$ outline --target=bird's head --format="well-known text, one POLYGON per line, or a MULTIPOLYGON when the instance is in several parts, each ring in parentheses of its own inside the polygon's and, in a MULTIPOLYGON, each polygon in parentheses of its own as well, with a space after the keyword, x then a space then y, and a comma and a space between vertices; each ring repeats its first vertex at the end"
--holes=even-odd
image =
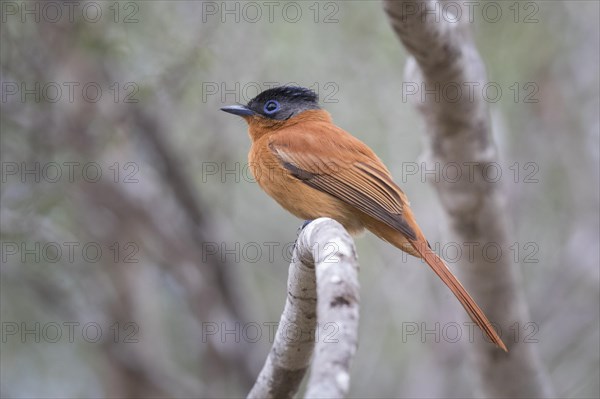
POLYGON ((319 110, 318 97, 314 91, 306 88, 294 86, 280 86, 263 91, 245 105, 234 105, 222 107, 221 110, 236 115, 242 116, 250 123, 250 119, 260 119, 265 118, 272 121, 285 121, 308 110, 319 110))

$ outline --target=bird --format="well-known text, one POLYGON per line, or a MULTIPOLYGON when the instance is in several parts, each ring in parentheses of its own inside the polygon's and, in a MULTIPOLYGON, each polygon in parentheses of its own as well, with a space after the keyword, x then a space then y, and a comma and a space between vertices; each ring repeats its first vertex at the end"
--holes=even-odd
POLYGON ((239 104, 222 107, 222 111, 242 117, 247 122, 251 145, 248 157, 249 167, 256 181, 263 190, 285 209, 297 217, 308 221, 323 217, 328 217, 337 221, 353 236, 366 230, 403 251, 425 261, 457 298, 473 321, 480 327, 493 343, 506 352, 507 348, 483 312, 445 263, 431 248, 416 220, 406 195, 393 180, 390 172, 378 156, 366 144, 333 123, 331 115, 319 106, 318 95, 312 90, 297 86, 279 86, 264 90, 246 104, 239 104))

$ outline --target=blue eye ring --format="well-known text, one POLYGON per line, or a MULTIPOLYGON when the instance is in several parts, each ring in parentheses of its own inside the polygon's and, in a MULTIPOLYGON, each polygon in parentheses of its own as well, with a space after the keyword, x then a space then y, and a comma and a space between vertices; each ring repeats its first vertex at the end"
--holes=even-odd
POLYGON ((270 115, 275 113, 280 110, 280 105, 278 101, 274 100, 270 100, 265 103, 263 110, 266 114, 270 115))

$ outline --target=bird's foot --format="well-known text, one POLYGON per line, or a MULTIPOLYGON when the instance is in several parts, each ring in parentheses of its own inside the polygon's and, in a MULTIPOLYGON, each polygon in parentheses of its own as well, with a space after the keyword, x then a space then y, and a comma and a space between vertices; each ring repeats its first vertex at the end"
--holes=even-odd
POLYGON ((305 220, 301 226, 297 229, 297 238, 292 249, 293 250, 295 250, 297 244, 297 240, 302 230, 309 224, 314 220, 305 220))
POLYGON ((299 236, 300 232, 309 224, 314 220, 305 220, 302 225, 298 228, 297 232, 297 236, 299 236))

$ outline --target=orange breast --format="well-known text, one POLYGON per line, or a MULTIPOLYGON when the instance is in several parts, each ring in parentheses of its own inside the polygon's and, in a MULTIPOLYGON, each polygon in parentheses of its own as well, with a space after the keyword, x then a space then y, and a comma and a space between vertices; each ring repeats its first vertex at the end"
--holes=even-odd
POLYGON ((285 209, 297 217, 307 221, 321 217, 329 217, 339 222, 352 234, 360 233, 364 227, 359 215, 360 212, 332 196, 312 188, 291 175, 288 170, 283 167, 280 162, 268 147, 268 137, 264 136, 254 142, 249 153, 249 165, 254 177, 262 189, 285 209))

